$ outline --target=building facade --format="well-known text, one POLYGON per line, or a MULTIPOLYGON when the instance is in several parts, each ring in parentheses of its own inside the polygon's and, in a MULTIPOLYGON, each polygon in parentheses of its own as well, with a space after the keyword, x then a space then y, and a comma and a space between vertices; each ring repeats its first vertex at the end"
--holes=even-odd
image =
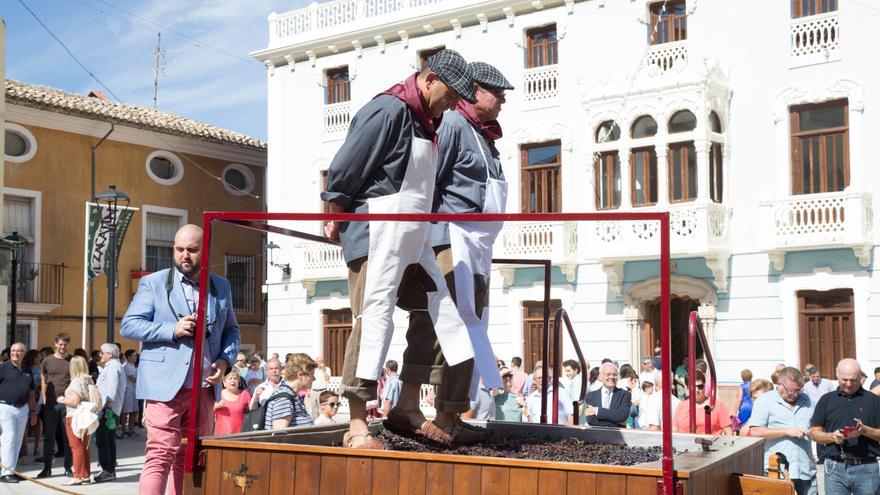
MULTIPOLYGON (((201 224, 204 210, 264 211, 266 143, 234 132, 156 110, 110 102, 97 93, 87 96, 6 80, 5 166, 3 235, 15 233, 24 238, 19 275, 16 338, 35 348, 50 345, 56 333, 65 332, 72 336, 72 346, 93 349, 107 340, 107 276, 94 278, 84 306, 85 202, 111 185, 130 196, 130 207, 138 208, 131 221, 119 254, 114 326, 117 341, 126 349, 138 344, 119 337, 119 323, 143 274, 171 266, 173 235, 185 223, 201 224), (85 343, 82 338, 84 307, 86 315, 85 343)), ((236 313, 242 328, 242 348, 265 350, 265 323, 260 282, 263 275, 263 235, 223 225, 215 227, 210 269, 230 279, 236 313)))
MULTIPOLYGON (((586 1, 336 0, 269 17, 269 47, 252 55, 267 64, 269 105, 268 209, 275 212, 318 212, 324 176, 356 110, 378 93, 422 67, 425 56, 443 47, 459 50, 469 61, 486 61, 498 67, 514 84, 500 117, 505 135, 498 143, 509 185, 508 213, 669 211, 671 216, 673 362, 685 357, 688 313, 698 311, 722 382, 737 382, 743 367, 768 377, 776 363, 819 365, 829 377, 838 358, 854 356, 867 368, 880 364, 880 282, 874 250, 878 240, 872 194, 880 175, 869 163, 871 136, 880 130, 880 118, 865 109, 880 78, 864 42, 880 21, 862 1, 752 2, 744 12, 721 0, 590 0, 586 1)), ((551 306, 566 308, 588 359, 596 365, 603 357, 634 363, 659 345, 659 238, 657 222, 533 222, 506 225, 495 247, 495 258, 550 259, 553 265, 551 306)), ((270 350, 320 353, 337 367, 351 324, 344 263, 337 247, 273 236, 275 269, 268 270, 268 336, 270 350)), ((490 336, 499 357, 523 356, 528 367, 541 355, 542 268, 497 264, 492 279, 490 336)), ((398 311, 390 358, 402 356, 407 315, 398 311)), ((320 234, 318 222, 301 222, 293 228, 320 234)), ((567 342, 564 357, 575 356, 567 342)))

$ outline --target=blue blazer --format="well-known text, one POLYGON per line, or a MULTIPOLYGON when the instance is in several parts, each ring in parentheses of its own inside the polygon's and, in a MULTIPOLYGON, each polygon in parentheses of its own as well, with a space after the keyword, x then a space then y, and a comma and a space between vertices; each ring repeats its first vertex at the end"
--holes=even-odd
MULTIPOLYGON (((180 273, 172 267, 152 274, 141 279, 136 293, 121 323, 121 336, 143 342, 137 374, 136 395, 138 399, 169 401, 176 395, 183 385, 193 357, 193 337, 174 340, 174 331, 180 315, 189 314, 188 304, 181 286, 180 273), (166 289, 169 269, 175 271, 170 295, 166 289)), ((210 274, 213 290, 209 290, 206 311, 207 329, 209 333, 202 352, 213 361, 222 358, 230 364, 234 363, 240 345, 240 328, 233 311, 230 284, 225 278, 215 274, 210 274)), ((215 386, 215 395, 219 394, 222 383, 215 386)))

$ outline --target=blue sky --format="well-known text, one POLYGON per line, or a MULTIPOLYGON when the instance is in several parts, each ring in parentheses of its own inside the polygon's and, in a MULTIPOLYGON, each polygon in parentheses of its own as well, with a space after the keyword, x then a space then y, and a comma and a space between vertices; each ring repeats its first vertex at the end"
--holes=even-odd
MULTIPOLYGON (((162 45, 166 53, 164 74, 160 76, 158 99, 159 109, 241 132, 262 139, 266 139, 266 69, 248 56, 249 52, 267 47, 268 38, 268 13, 294 10, 308 4, 307 0, 23 0, 57 36, 64 42, 77 58, 124 102, 149 107, 153 105, 153 53, 158 32, 162 31, 162 45), (185 34, 219 49, 204 47, 171 31, 185 34), (125 13, 115 6, 141 18, 125 13)), ((17 0, 3 0, 0 4, 0 16, 6 21, 6 76, 16 80, 59 88, 74 93, 86 94, 93 89, 104 91, 36 21, 17 0)))

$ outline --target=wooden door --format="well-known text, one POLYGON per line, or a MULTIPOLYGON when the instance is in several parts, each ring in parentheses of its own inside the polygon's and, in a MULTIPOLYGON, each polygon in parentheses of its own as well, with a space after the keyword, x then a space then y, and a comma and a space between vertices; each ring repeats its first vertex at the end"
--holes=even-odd
POLYGON ((349 308, 338 310, 323 310, 323 356, 325 360, 325 364, 330 367, 333 373, 338 376, 342 374, 346 344, 352 331, 352 314, 349 308))
POLYGON ((856 358, 854 323, 853 291, 849 288, 829 291, 798 291, 800 365, 802 369, 808 363, 817 366, 823 371, 835 369, 837 362, 844 358, 856 358))
MULTIPOLYGON (((544 308, 543 301, 523 301, 523 317, 524 371, 530 373, 537 362, 542 360, 543 352, 543 340, 544 308)), ((550 344, 551 356, 548 366, 552 366, 552 361, 553 337, 552 333, 553 317, 555 313, 561 306, 561 300, 550 300, 549 324, 551 327, 551 336, 550 344)))
MULTIPOLYGON (((688 297, 680 297, 672 296, 670 303, 671 344, 672 370, 688 355, 688 326, 690 313, 697 310, 699 306, 699 301, 688 297)), ((661 346, 661 336, 660 301, 658 299, 646 304, 644 330, 642 338, 642 354, 639 358, 646 356, 654 356, 654 348, 661 346)), ((702 345, 697 340, 697 358, 702 357, 703 353, 702 345)))

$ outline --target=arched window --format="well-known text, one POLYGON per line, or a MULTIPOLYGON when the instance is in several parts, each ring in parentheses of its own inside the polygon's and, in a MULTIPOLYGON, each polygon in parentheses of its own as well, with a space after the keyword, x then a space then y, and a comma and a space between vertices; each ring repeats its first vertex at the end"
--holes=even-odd
POLYGON ((686 132, 694 130, 697 124, 696 117, 690 110, 681 110, 672 115, 669 121, 669 132, 672 133, 686 132))
POLYGON ((32 133, 22 126, 12 123, 7 123, 5 127, 5 148, 4 153, 6 161, 14 163, 21 163, 30 160, 35 155, 37 148, 36 140, 32 133))
POLYGON ((649 147, 633 149, 630 156, 631 184, 631 202, 633 206, 645 206, 655 204, 658 196, 657 181, 657 158, 654 146, 649 147))
POLYGON ((184 172, 183 164, 178 156, 170 152, 162 150, 158 150, 153 152, 148 156, 145 164, 146 170, 151 179, 160 184, 168 186, 176 184, 182 179, 184 172))
POLYGON ((609 120, 599 125, 595 134, 595 142, 600 143, 616 141, 620 139, 620 129, 616 122, 609 120))
POLYGON ((711 111, 709 115, 709 125, 712 132, 718 133, 722 133, 722 128, 720 119, 716 112, 711 111))
POLYGON ((221 175, 224 187, 229 193, 237 196, 241 196, 249 194, 253 191, 255 184, 255 177, 253 173, 247 166, 236 163, 226 165, 221 175))
POLYGON ((595 205, 597 210, 617 209, 621 204, 620 163, 618 151, 614 150, 601 153, 595 163, 595 205))
POLYGON ((631 134, 632 138, 641 138, 654 136, 657 132, 658 127, 656 121, 649 115, 645 115, 636 119, 631 128, 631 134))

